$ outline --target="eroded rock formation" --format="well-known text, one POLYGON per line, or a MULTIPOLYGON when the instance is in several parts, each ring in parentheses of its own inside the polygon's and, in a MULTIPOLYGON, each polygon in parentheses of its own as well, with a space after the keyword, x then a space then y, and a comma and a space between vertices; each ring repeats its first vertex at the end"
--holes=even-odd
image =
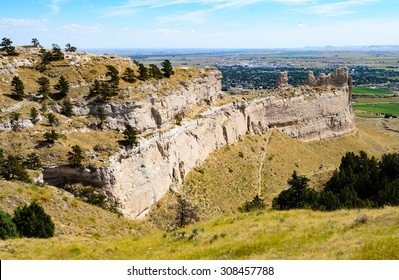
POLYGON ((282 72, 279 72, 275 87, 278 89, 286 88, 290 86, 288 82, 289 80, 288 76, 288 72, 286 71, 282 72))
POLYGON ((348 85, 352 86, 352 81, 348 73, 348 68, 346 67, 341 67, 332 72, 327 75, 323 73, 322 73, 316 78, 314 75, 312 71, 308 71, 308 75, 305 84, 311 86, 327 86, 344 87, 348 85))
MULTIPOLYGON (((350 79, 346 68, 341 68, 328 75, 319 75, 316 85, 332 86, 336 88, 321 92, 306 87, 290 98, 271 96, 249 101, 238 102, 218 107, 214 107, 203 113, 200 118, 185 122, 181 126, 177 126, 170 130, 141 139, 139 146, 131 149, 124 149, 111 157, 109 167, 86 172, 83 176, 85 180, 91 180, 95 183, 101 182, 109 195, 119 201, 121 212, 128 217, 134 218, 143 216, 149 208, 165 194, 173 183, 180 184, 187 173, 206 159, 211 152, 227 144, 233 143, 248 133, 259 134, 270 128, 276 128, 290 136, 307 141, 341 136, 350 133, 354 130, 354 119, 350 101, 350 79)), ((209 82, 194 83, 181 95, 167 97, 163 100, 142 101, 146 104, 136 108, 134 112, 128 107, 108 105, 115 116, 125 115, 127 121, 132 122, 143 131, 150 128, 155 129, 168 123, 179 108, 205 101, 220 93, 220 74, 214 71, 214 78, 208 76, 209 82), (157 113, 150 113, 152 107, 157 113)), ((52 169, 52 177, 67 177, 71 173, 76 179, 79 175, 75 172, 52 169)))

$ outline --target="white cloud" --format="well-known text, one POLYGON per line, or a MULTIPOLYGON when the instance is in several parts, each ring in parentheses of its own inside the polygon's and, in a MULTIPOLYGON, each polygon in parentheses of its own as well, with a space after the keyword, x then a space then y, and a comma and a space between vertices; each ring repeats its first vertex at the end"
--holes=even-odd
POLYGON ((308 24, 298 23, 297 26, 301 28, 305 28, 309 26, 308 24))
POLYGON ((190 12, 171 15, 172 16, 166 16, 158 17, 157 19, 160 23, 165 24, 163 23, 182 22, 191 22, 197 24, 201 24, 206 22, 206 17, 209 12, 209 10, 200 10, 198 11, 190 12))
POLYGON ((72 23, 73 24, 69 24, 61 26, 60 29, 61 29, 68 32, 82 34, 96 34, 101 32, 101 25, 95 25, 93 26, 76 24, 72 23))
POLYGON ((332 2, 333 3, 316 4, 299 10, 303 12, 313 14, 317 14, 329 16, 335 16, 340 15, 351 14, 355 13, 355 11, 354 7, 370 3, 380 1, 378 0, 346 0, 348 1, 332 2))
POLYGON ((126 4, 122 7, 144 7, 155 8, 159 7, 176 5, 187 4, 193 4, 214 5, 219 4, 225 6, 225 7, 240 6, 250 5, 254 3, 263 2, 276 2, 284 4, 300 4, 310 2, 315 0, 165 0, 141 0, 137 1, 135 0, 131 0, 126 2, 126 4))
POLYGON ((4 18, 2 19, 0 19, 0 29, 3 29, 15 27, 39 27, 47 24, 49 22, 46 20, 40 20, 26 19, 4 18))
MULTIPOLYGON (((125 15, 132 13, 137 9, 140 8, 154 9, 169 6, 196 4, 200 4, 205 7, 201 10, 186 12, 185 14, 177 15, 174 21, 190 21, 200 23, 204 22, 205 15, 213 11, 228 8, 236 8, 264 2, 274 2, 286 5, 297 5, 310 2, 314 2, 314 0, 165 0, 129 0, 124 5, 111 7, 104 10, 104 15, 99 18, 101 18, 125 15), (188 17, 192 15, 196 17, 196 19, 192 20, 188 17)), ((174 16, 169 17, 165 17, 166 21, 174 16)))
POLYGON ((61 10, 61 6, 70 1, 68 0, 51 0, 47 3, 47 7, 49 7, 51 11, 51 15, 55 15, 59 14, 61 10))
POLYGON ((194 30, 186 31, 173 29, 163 28, 162 28, 157 30, 159 33, 167 35, 172 35, 189 34, 195 34, 195 32, 194 30))
POLYGON ((193 30, 186 30, 174 29, 164 28, 145 30, 130 30, 130 29, 126 27, 122 29, 122 32, 126 35, 131 35, 138 36, 136 35, 145 36, 151 35, 150 36, 156 35, 154 36, 163 35, 169 36, 184 35, 192 35, 197 33, 193 30))

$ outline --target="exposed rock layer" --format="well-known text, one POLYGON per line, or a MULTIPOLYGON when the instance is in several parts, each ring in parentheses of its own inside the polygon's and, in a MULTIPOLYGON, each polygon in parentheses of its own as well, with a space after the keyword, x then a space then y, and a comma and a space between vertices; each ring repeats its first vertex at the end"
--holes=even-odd
MULTIPOLYGON (((227 144, 233 143, 248 133, 261 133, 270 128, 277 128, 292 137, 304 140, 318 140, 345 135, 352 132, 354 128, 354 119, 350 101, 351 96, 349 75, 347 68, 341 68, 331 74, 318 76, 317 85, 329 86, 323 91, 318 92, 308 87, 302 88, 290 98, 281 98, 272 96, 250 101, 233 103, 220 107, 214 107, 203 113, 201 118, 189 121, 168 131, 140 140, 139 147, 122 150, 110 158, 110 168, 82 172, 82 179, 102 185, 110 196, 118 200, 123 214, 131 218, 140 217, 167 192, 172 183, 181 183, 187 173, 206 159, 211 152, 227 144)), ((200 89, 188 89, 184 96, 164 97, 170 101, 144 101, 141 111, 129 112, 130 108, 114 107, 114 116, 124 115, 128 122, 133 121, 142 131, 162 127, 169 122, 180 108, 203 101, 205 97, 211 97, 220 92, 220 82, 204 82, 200 89), (190 96, 190 92, 201 96, 190 96), (179 99, 184 101, 175 104, 179 99), (174 106, 180 106, 178 110, 174 106), (145 114, 140 116, 138 112, 145 114), (151 119, 147 119, 149 114, 151 119)), ((79 174, 66 170, 64 175, 62 169, 53 169, 44 179, 66 177, 79 178, 79 174)), ((211 81, 220 80, 216 71, 215 76, 211 81)))

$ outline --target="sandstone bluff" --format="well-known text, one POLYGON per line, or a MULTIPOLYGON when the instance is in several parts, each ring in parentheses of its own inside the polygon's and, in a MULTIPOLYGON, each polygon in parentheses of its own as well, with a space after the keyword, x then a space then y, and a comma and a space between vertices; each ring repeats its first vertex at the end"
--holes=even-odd
MULTIPOLYGON (((110 102, 106 107, 106 111, 109 128, 121 128, 126 122, 134 125, 141 132, 157 132, 150 136, 141 139, 138 147, 121 150, 110 157, 109 167, 83 171, 66 168, 51 168, 44 171, 44 179, 50 183, 59 183, 60 178, 77 179, 106 189, 108 196, 119 202, 121 212, 126 216, 132 218, 143 217, 150 207, 160 199, 173 184, 180 185, 186 175, 197 165, 202 163, 211 152, 225 145, 231 144, 240 139, 246 134, 261 134, 272 128, 279 129, 288 136, 306 141, 321 140, 346 135, 354 130, 354 117, 351 106, 351 80, 347 68, 343 67, 327 75, 322 74, 317 78, 309 71, 306 86, 295 88, 289 86, 287 73, 280 74, 276 87, 286 95, 275 94, 246 101, 236 102, 221 106, 213 106, 222 95, 221 88, 221 73, 211 68, 203 70, 206 75, 182 82, 180 90, 171 95, 159 97, 154 95, 137 102, 110 102), (204 105, 212 106, 196 118, 183 122, 181 126, 172 126, 176 112, 183 112, 194 105, 204 105)), ((82 115, 89 114, 91 107, 82 107, 76 112, 82 115)))
MULTIPOLYGON (((206 159, 210 153, 223 146, 231 144, 240 139, 246 134, 261 134, 272 128, 278 129, 287 135, 305 141, 321 140, 340 136, 351 133, 354 129, 354 117, 351 106, 352 81, 347 68, 343 67, 327 75, 323 74, 316 77, 309 70, 305 85, 297 88, 288 85, 288 72, 280 73, 276 86, 276 90, 241 101, 228 102, 230 97, 221 91, 221 73, 213 68, 197 69, 180 69, 181 75, 173 79, 154 80, 121 87, 119 96, 102 105, 103 113, 106 118, 104 134, 110 131, 122 131, 127 123, 136 128, 141 136, 139 146, 124 148, 109 156, 107 165, 81 169, 69 168, 62 164, 54 164, 45 168, 42 173, 45 183, 61 185, 69 181, 82 182, 104 189, 110 199, 119 202, 119 210, 126 216, 131 218, 142 217, 154 203, 158 201, 172 186, 181 184, 187 173, 206 159), (202 109, 193 116, 186 116, 181 125, 176 125, 176 116, 196 111, 192 108, 202 109)), ((74 117, 84 119, 98 115, 99 103, 90 101, 85 95, 95 79, 105 80, 105 65, 112 64, 120 71, 127 67, 135 67, 130 59, 111 55, 95 56, 85 53, 71 53, 66 55, 64 61, 52 64, 50 68, 42 74, 53 80, 63 74, 69 78, 71 89, 74 93, 72 100, 75 105, 73 112, 74 117)), ((18 103, 3 96, 5 102, 0 111, 4 116, 0 123, 0 133, 12 130, 13 124, 8 114, 12 112, 38 105, 35 81, 39 75, 35 69, 40 60, 39 50, 34 48, 22 48, 17 51, 22 54, 16 58, 0 57, 0 92, 7 93, 12 77, 18 75, 25 79, 28 94, 26 98, 18 103)), ((19 129, 24 129, 27 137, 43 133, 28 118, 22 117, 18 122, 19 129)), ((89 121, 77 129, 73 124, 71 119, 63 119, 71 125, 66 127, 64 133, 74 132, 99 131, 89 121)), ((55 103, 51 107, 52 112, 59 113, 61 107, 55 103)), ((56 158, 52 153, 53 149, 49 148, 49 154, 45 157, 56 158)), ((12 137, 23 137, 16 132, 12 137)), ((66 144, 59 143, 58 147, 66 144)))

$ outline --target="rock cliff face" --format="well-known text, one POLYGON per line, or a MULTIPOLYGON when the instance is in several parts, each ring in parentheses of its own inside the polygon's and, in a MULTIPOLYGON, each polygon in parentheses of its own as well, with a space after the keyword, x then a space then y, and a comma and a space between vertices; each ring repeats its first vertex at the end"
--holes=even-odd
POLYGON ((284 72, 282 72, 278 73, 278 76, 275 87, 279 89, 285 88, 289 87, 289 82, 288 84, 289 79, 288 76, 288 72, 286 71, 284 72))
POLYGON ((341 67, 327 75, 323 73, 322 73, 316 78, 313 73, 312 71, 308 71, 308 75, 305 83, 310 86, 329 86, 344 87, 347 85, 351 87, 352 83, 351 79, 348 75, 348 69, 345 67, 341 67))
MULTIPOLYGON (((219 100, 221 96, 221 74, 217 70, 211 69, 203 70, 202 76, 197 77, 187 81, 182 81, 180 87, 171 94, 154 94, 148 98, 138 101, 129 101, 113 102, 109 103, 104 106, 104 111, 107 121, 107 127, 110 129, 124 129, 126 124, 129 124, 136 128, 139 133, 144 133, 167 128, 174 121, 177 114, 181 114, 192 109, 193 105, 213 105, 215 101, 219 100)), ((98 110, 97 106, 89 106, 80 108, 80 115, 84 115, 90 113, 94 115, 98 114, 98 110)), ((153 91, 157 91, 156 85, 154 87, 153 91)))
MULTIPOLYGON (((350 80, 347 68, 341 68, 333 73, 319 76, 314 84, 324 86, 324 90, 318 91, 308 86, 297 89, 289 89, 292 94, 290 98, 271 96, 244 102, 237 102, 219 107, 214 107, 203 113, 200 118, 185 122, 181 126, 177 126, 170 130, 141 139, 138 147, 122 150, 111 157, 109 167, 90 171, 52 170, 44 173, 44 179, 58 178, 64 176, 78 178, 80 171, 82 179, 105 188, 109 196, 119 201, 121 212, 128 217, 134 218, 143 216, 149 208, 165 194, 173 183, 180 184, 188 172, 205 160, 212 151, 238 140, 248 133, 259 134, 270 128, 277 128, 292 137, 308 141, 341 136, 350 133, 354 130, 354 120, 350 102, 350 80)), ((184 90, 173 95, 162 98, 154 98, 138 103, 113 103, 108 105, 107 110, 112 126, 118 127, 123 123, 119 116, 125 116, 124 123, 128 122, 138 127, 141 132, 166 127, 173 119, 176 113, 198 103, 212 103, 220 93, 220 74, 214 71, 211 75, 188 84, 184 90)))

